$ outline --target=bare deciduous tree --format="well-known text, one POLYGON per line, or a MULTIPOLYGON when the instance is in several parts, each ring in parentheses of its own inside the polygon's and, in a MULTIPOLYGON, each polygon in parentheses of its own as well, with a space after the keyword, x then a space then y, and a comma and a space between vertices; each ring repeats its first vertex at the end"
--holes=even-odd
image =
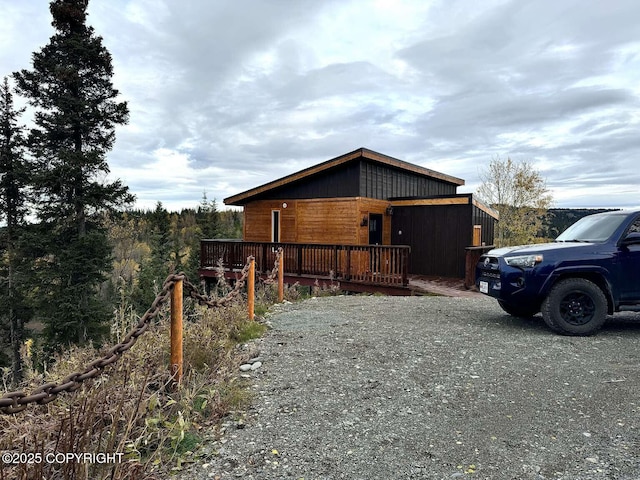
POLYGON ((498 211, 500 215, 495 242, 497 246, 502 246, 533 243, 540 240, 537 233, 541 230, 543 220, 548 208, 553 204, 553 198, 546 185, 546 181, 539 172, 527 161, 514 161, 510 158, 503 160, 496 156, 491 161, 485 171, 481 172, 480 177, 482 183, 476 192, 479 197, 498 211))

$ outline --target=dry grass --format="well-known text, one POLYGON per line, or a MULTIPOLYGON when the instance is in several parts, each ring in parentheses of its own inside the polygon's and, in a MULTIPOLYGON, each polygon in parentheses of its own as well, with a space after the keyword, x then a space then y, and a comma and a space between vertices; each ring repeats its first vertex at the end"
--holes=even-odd
MULTIPOLYGON (((184 348, 184 379, 177 388, 169 374, 170 354, 168 305, 159 316, 156 324, 140 337, 134 346, 100 376, 84 383, 78 391, 61 395, 53 402, 43 406, 31 405, 24 411, 15 415, 0 415, 0 451, 23 455, 19 464, 5 464, 0 459, 0 480, 85 479, 162 479, 179 472, 185 463, 197 461, 200 443, 216 435, 223 416, 247 407, 251 400, 249 391, 237 373, 237 366, 252 355, 251 349, 243 348, 247 342, 263 335, 267 327, 258 321, 248 321, 245 302, 218 309, 206 309, 185 299, 184 348), (68 460, 63 454, 89 454, 82 461, 68 460)), ((80 370, 104 353, 88 348, 72 348, 59 357, 44 375, 36 373, 26 358, 25 384, 20 387, 27 393, 47 382, 58 382, 71 373, 80 370)), ((113 340, 106 348, 116 343, 138 320, 128 307, 116 311, 112 327, 113 340)), ((277 298, 276 285, 261 285, 256 294, 256 314, 259 318, 277 298)), ((306 295, 295 285, 285 289, 285 299, 294 301, 306 295)), ((307 294, 336 294, 333 284, 328 287, 316 285, 307 294)), ((221 284, 217 291, 222 295, 230 289, 221 284)))
MULTIPOLYGON (((87 382, 75 393, 61 395, 56 401, 44 406, 31 406, 20 414, 0 416, 0 450, 23 454, 25 462, 12 465, 1 464, 0 479, 138 479, 165 478, 171 470, 179 470, 183 464, 196 459, 202 431, 214 432, 219 421, 227 412, 242 408, 250 401, 247 391, 237 379, 237 365, 241 360, 237 345, 263 334, 265 327, 257 322, 249 322, 243 304, 210 311, 194 305, 186 305, 188 314, 184 329, 184 379, 181 387, 175 388, 169 373, 169 327, 168 312, 163 312, 157 326, 148 330, 117 364, 107 368, 102 376, 87 382), (94 459, 104 461, 107 453, 118 459, 109 463, 68 461, 45 461, 64 459, 59 453, 102 454, 94 459)), ((100 356, 95 350, 74 348, 59 358, 46 376, 46 381, 58 381, 100 356)), ((42 376, 31 373, 23 390, 30 392, 45 381, 42 376)), ((134 323, 119 317, 115 323, 134 323)))

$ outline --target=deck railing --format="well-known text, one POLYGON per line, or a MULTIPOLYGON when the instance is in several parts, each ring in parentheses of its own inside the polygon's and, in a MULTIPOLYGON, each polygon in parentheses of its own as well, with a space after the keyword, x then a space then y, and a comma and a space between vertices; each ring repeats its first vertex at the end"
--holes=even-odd
POLYGON ((408 285, 409 246, 304 244, 293 243, 249 242, 237 240, 201 240, 200 269, 215 269, 221 260, 223 267, 227 270, 241 269, 249 256, 255 257, 257 270, 265 274, 273 265, 278 247, 283 249, 285 273, 290 276, 332 278, 338 281, 344 281, 382 285, 404 286, 408 285))

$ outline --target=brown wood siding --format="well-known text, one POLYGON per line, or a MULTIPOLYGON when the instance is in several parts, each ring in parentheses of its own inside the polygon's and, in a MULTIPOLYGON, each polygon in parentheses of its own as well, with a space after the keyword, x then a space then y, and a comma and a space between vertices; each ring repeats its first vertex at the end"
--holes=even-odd
POLYGON ((359 196, 377 199, 388 199, 394 197, 409 197, 443 195, 455 195, 457 185, 431 177, 427 177, 369 161, 360 161, 360 185, 359 196))
POLYGON ((279 201, 262 201, 252 202, 244 206, 244 233, 243 238, 245 241, 264 242, 268 242, 272 241, 272 211, 276 210, 280 211, 280 242, 296 242, 296 201, 291 201, 287 202, 279 201), (283 203, 287 203, 287 207, 283 208, 283 203))
MULTIPOLYGON (((359 225, 361 225, 363 217, 368 219, 369 214, 382 214, 383 228, 383 245, 391 245, 391 217, 386 214, 387 208, 391 205, 388 201, 369 198, 359 198, 358 201, 359 220, 359 225)), ((357 243, 361 245, 365 245, 369 243, 369 230, 368 225, 359 227, 359 234, 357 243)))
POLYGON ((358 216, 358 203, 356 198, 346 198, 342 199, 321 199, 301 200, 297 201, 297 243, 314 243, 353 244, 358 242, 358 231, 359 227, 358 216))
POLYGON ((391 245, 391 217, 385 213, 391 202, 355 197, 357 198, 346 198, 294 200, 289 199, 279 200, 264 200, 247 203, 244 208, 244 240, 255 242, 271 242, 271 222, 273 210, 280 210, 280 242, 302 243, 331 244, 367 245, 369 237, 368 225, 362 225, 362 220, 372 213, 383 215, 383 245, 391 245), (287 208, 282 207, 286 202, 287 208))

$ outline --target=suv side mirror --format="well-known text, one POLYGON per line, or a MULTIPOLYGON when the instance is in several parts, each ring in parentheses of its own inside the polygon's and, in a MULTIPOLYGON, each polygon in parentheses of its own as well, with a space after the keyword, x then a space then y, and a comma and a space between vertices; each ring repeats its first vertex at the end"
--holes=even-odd
POLYGON ((624 246, 640 244, 640 232, 632 232, 622 239, 621 245, 624 246))

